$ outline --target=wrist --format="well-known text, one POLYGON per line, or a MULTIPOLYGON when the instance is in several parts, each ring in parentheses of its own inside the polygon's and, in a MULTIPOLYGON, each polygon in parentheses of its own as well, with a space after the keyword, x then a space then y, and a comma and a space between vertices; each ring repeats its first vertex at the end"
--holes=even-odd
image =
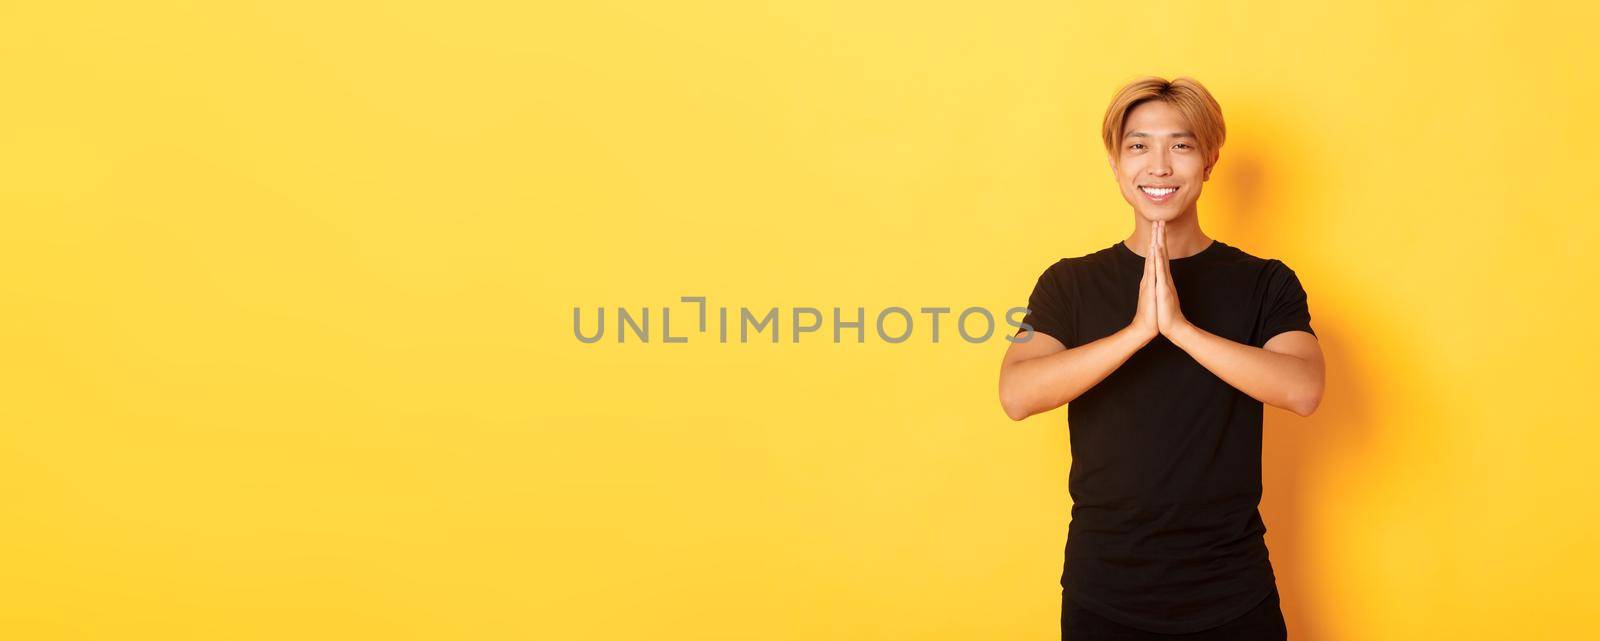
POLYGON ((1199 329, 1185 319, 1176 323, 1165 333, 1170 341, 1182 349, 1194 336, 1199 329))
POLYGON ((1125 342, 1135 351, 1151 341, 1160 334, 1159 330, 1151 332, 1139 324, 1134 323, 1126 326, 1119 332, 1123 337, 1125 342))

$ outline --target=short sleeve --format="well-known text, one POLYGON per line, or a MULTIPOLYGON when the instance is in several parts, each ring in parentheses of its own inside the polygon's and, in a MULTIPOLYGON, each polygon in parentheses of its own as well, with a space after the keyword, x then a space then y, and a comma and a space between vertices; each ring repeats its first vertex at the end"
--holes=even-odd
POLYGON ((1311 326, 1307 294, 1295 272, 1281 261, 1273 260, 1268 263, 1267 290, 1262 318, 1262 327, 1256 347, 1262 347, 1272 338, 1281 333, 1291 331, 1303 331, 1316 335, 1311 326))
POLYGON ((1075 331, 1070 276, 1067 272, 1068 263, 1064 259, 1050 266, 1039 277, 1028 301, 1028 312, 1022 322, 1034 331, 1048 335, 1069 347, 1075 331))

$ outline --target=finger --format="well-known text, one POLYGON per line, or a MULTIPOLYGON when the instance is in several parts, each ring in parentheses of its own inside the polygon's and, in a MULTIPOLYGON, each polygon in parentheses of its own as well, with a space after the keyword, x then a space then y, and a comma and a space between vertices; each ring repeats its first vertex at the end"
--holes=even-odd
POLYGON ((1157 279, 1165 286, 1167 278, 1166 259, 1164 240, 1165 227, 1164 221, 1158 221, 1154 230, 1153 237, 1155 248, 1152 253, 1156 258, 1157 279))
POLYGON ((1154 285, 1155 271, 1150 249, 1147 248, 1146 257, 1143 267, 1143 274, 1142 283, 1147 283, 1152 286, 1154 285))
MULTIPOLYGON (((1162 257, 1161 266, 1164 280, 1170 288, 1172 281, 1170 266, 1170 256, 1168 255, 1165 241, 1164 226, 1163 224, 1163 232, 1160 239, 1160 248, 1162 257)), ((1175 288, 1172 294, 1175 295, 1175 288)))
POLYGON ((1154 247, 1154 237, 1152 233, 1147 239, 1146 263, 1153 265, 1150 259, 1152 258, 1152 251, 1154 247))
POLYGON ((1146 264, 1151 276, 1151 282, 1152 286, 1156 285, 1158 281, 1159 270, 1156 261, 1156 233, 1153 225, 1149 231, 1146 258, 1146 264))
POLYGON ((1163 285, 1162 280, 1162 221, 1155 221, 1155 225, 1150 226, 1150 268, 1155 270, 1155 285, 1159 288, 1163 285))
POLYGON ((1165 259, 1161 250, 1162 235, 1164 234, 1164 221, 1158 221, 1152 230, 1152 255, 1155 260, 1155 268, 1157 285, 1153 294, 1155 301, 1155 306, 1158 322, 1166 313, 1163 302, 1166 290, 1170 286, 1164 265, 1165 259))

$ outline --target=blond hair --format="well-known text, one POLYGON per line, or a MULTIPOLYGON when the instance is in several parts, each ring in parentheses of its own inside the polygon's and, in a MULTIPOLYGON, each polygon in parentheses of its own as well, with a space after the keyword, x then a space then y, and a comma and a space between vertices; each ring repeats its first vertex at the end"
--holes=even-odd
POLYGON ((1190 77, 1178 77, 1170 81, 1156 76, 1146 76, 1130 82, 1116 93, 1107 109, 1103 126, 1103 140, 1113 159, 1118 158, 1127 115, 1136 106, 1150 100, 1163 100, 1185 116, 1196 138, 1196 145, 1202 152, 1208 166, 1215 163, 1225 139, 1225 127, 1221 107, 1203 85, 1190 77))

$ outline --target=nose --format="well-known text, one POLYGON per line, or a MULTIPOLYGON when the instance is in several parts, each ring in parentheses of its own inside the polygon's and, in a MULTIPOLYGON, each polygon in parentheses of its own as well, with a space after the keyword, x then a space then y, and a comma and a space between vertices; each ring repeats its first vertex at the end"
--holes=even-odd
POLYGON ((1155 154, 1150 170, 1153 175, 1162 177, 1170 175, 1172 171, 1168 149, 1160 149, 1155 154))

